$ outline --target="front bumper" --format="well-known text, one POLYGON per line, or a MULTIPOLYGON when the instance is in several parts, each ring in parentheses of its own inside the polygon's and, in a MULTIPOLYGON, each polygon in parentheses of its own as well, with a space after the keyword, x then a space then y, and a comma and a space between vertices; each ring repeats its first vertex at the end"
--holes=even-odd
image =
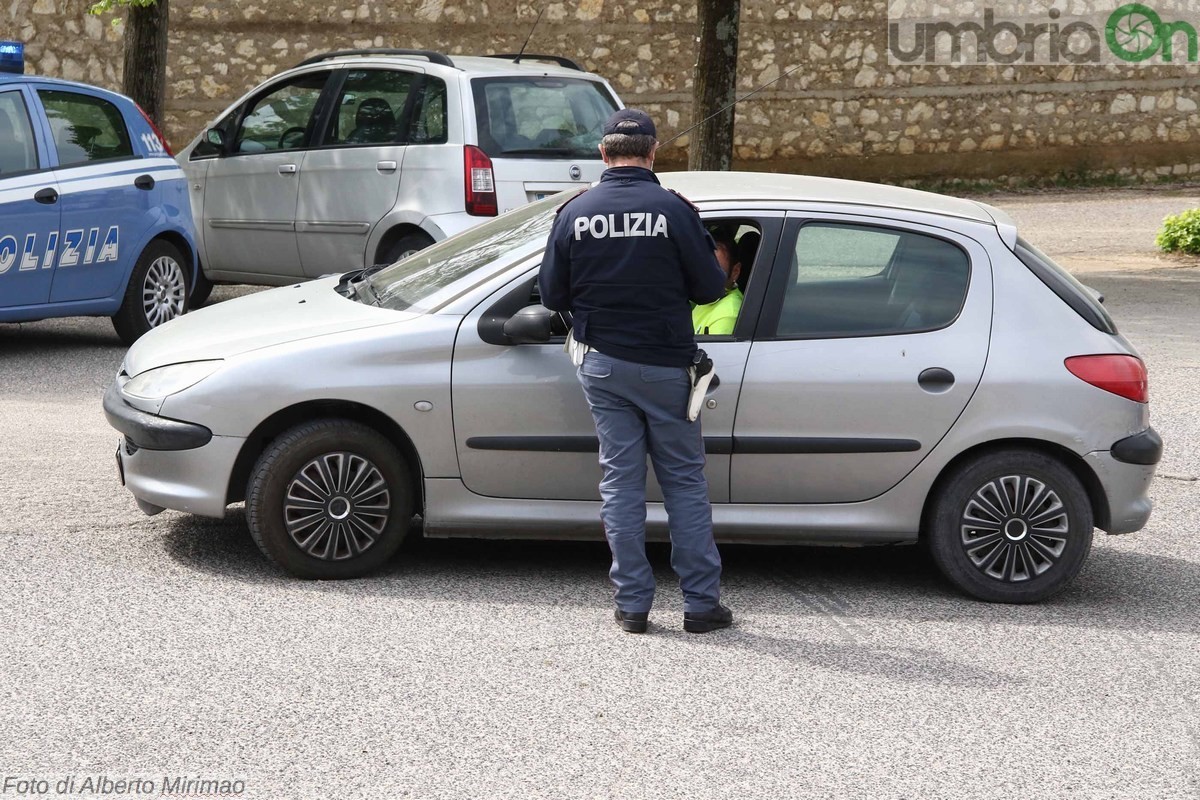
POLYGON ((211 431, 203 426, 159 416, 132 407, 123 398, 119 387, 115 382, 105 394, 103 402, 104 412, 111 426, 120 432, 137 448, 168 451, 187 450, 204 446, 213 438, 211 431))
POLYGON ((131 492, 144 512, 152 514, 165 508, 210 517, 224 518, 230 477, 245 439, 240 437, 217 436, 204 426, 158 416, 131 407, 122 398, 119 387, 115 385, 107 391, 104 400, 105 413, 111 425, 124 435, 117 449, 118 474, 126 488, 131 492))

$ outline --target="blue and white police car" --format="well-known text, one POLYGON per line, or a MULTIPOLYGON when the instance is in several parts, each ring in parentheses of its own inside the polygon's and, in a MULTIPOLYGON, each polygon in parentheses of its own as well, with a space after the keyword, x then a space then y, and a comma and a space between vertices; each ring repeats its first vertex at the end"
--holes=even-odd
POLYGON ((19 43, 0 42, 0 322, 28 321, 61 316, 110 316, 121 340, 131 343, 148 330, 185 313, 197 266, 193 224, 185 176, 175 162, 164 138, 135 102, 119 94, 78 83, 23 74, 23 48, 19 43))

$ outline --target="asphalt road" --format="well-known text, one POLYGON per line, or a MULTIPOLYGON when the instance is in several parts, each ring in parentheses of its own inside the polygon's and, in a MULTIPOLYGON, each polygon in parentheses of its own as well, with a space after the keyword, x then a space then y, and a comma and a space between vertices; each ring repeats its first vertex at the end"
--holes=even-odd
MULTIPOLYGON (((369 579, 336 583, 297 582, 282 576, 256 552, 239 511, 220 522, 169 512, 145 518, 116 480, 113 457, 117 436, 104 422, 99 401, 124 354, 107 320, 68 320, 0 327, 0 726, 0 790, 6 776, 145 776, 201 776, 244 780, 246 798, 676 798, 1200 798, 1200 543, 1200 454, 1200 269, 1173 262, 1162 270, 1088 273, 1150 365, 1154 423, 1166 441, 1166 455, 1152 489, 1157 508, 1146 530, 1126 537, 1097 537, 1091 558, 1071 590, 1037 607, 1010 607, 977 603, 954 593, 916 549, 725 548, 725 594, 739 616, 737 628, 705 636, 685 635, 664 548, 654 549, 661 590, 649 636, 625 636, 611 624, 604 544, 412 541, 385 572, 369 579)), ((1042 219, 1022 198, 1013 212, 1042 219)), ((217 289, 217 300, 244 290, 217 289)))

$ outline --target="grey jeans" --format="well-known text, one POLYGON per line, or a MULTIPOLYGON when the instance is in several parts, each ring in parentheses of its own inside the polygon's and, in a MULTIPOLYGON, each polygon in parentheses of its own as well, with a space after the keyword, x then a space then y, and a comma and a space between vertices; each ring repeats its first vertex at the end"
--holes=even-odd
POLYGON ((645 550, 647 453, 663 492, 672 543, 671 564, 680 579, 686 612, 709 611, 719 603, 721 560, 713 539, 710 501, 704 472, 705 456, 700 421, 688 422, 685 415, 690 383, 685 369, 632 363, 592 351, 586 355, 577 373, 591 410, 600 444, 602 520, 613 557, 610 573, 617 607, 626 612, 649 612, 654 599, 655 581, 645 550))

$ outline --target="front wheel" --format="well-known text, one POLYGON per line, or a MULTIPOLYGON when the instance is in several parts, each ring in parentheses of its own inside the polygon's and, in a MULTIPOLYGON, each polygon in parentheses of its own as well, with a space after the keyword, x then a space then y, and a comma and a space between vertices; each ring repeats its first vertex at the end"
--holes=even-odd
POLYGON ((132 271, 120 310, 111 318, 115 329, 125 345, 130 345, 149 330, 184 314, 188 307, 189 282, 183 256, 175 246, 163 240, 155 240, 150 243, 140 255, 132 271))
POLYGON ((329 419, 300 424, 276 438, 260 456, 250 476, 245 499, 251 536, 265 555, 296 577, 330 579, 359 577, 380 567, 397 551, 405 536, 414 513, 411 474, 402 456, 391 443, 367 426, 345 419, 329 419))
POLYGON ((1080 480, 1060 461, 1036 451, 1012 450, 986 454, 959 467, 937 494, 926 533, 931 554, 943 574, 960 590, 985 601, 1021 604, 1041 601, 1065 589, 1080 571, 1092 544, 1094 523, 1090 500, 1080 480))

